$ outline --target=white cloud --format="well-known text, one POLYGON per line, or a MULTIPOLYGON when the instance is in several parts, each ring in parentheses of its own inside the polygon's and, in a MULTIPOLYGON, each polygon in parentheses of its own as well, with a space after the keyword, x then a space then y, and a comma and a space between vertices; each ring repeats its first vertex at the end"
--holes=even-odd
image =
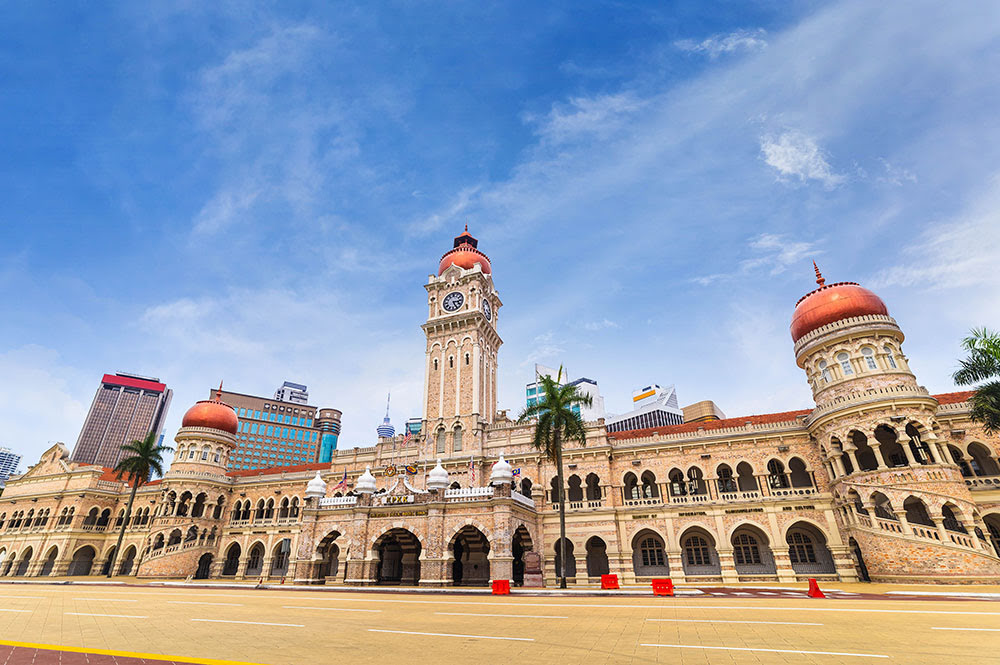
POLYGON ((606 318, 599 321, 591 321, 584 324, 583 329, 590 331, 597 331, 611 329, 617 329, 621 327, 619 324, 606 318))
POLYGON ((917 183, 917 176, 907 169, 896 165, 883 158, 879 159, 884 168, 884 172, 876 178, 876 182, 897 186, 901 186, 906 183, 917 183))
POLYGON ((90 390, 90 397, 97 386, 96 380, 90 384, 84 383, 79 373, 67 365, 56 351, 36 345, 27 345, 0 354, 0 376, 4 377, 0 385, 0 422, 4 423, 0 444, 22 455, 21 470, 35 463, 42 452, 57 440, 61 440, 72 451, 89 406, 78 397, 90 390))
POLYGON ((871 283, 873 288, 896 286, 919 288, 958 289, 987 286, 995 293, 1000 289, 1000 273, 996 270, 1000 260, 1000 174, 995 174, 987 188, 972 200, 966 208, 950 219, 932 221, 923 232, 905 242, 901 250, 892 254, 895 263, 877 272, 871 283))
POLYGON ((785 272, 790 267, 813 259, 823 253, 815 242, 789 239, 785 234, 763 233, 750 239, 747 244, 753 256, 739 261, 738 270, 726 273, 717 273, 693 278, 691 281, 702 286, 708 286, 715 283, 739 278, 758 271, 765 271, 772 276, 785 272))
POLYGON ((480 189, 477 185, 464 188, 449 202, 442 208, 410 224, 409 228, 411 232, 418 234, 427 234, 437 231, 447 224, 456 227, 462 220, 462 214, 469 210, 480 189))
POLYGON ((740 51, 753 52, 765 49, 768 44, 764 38, 767 32, 762 29, 750 30, 743 29, 726 34, 719 34, 713 35, 701 41, 686 39, 674 42, 675 47, 683 51, 706 54, 713 59, 740 51))
POLYGON ((832 188, 843 183, 847 179, 843 175, 835 173, 815 140, 802 132, 796 131, 787 131, 777 136, 765 136, 760 139, 761 152, 766 163, 776 169, 782 179, 795 178, 802 182, 813 180, 821 182, 828 188, 832 188))
POLYGON ((605 95, 594 97, 572 97, 567 103, 554 105, 548 114, 542 117, 526 115, 524 120, 536 126, 536 134, 546 143, 557 144, 584 139, 605 138, 611 135, 622 127, 632 115, 643 108, 645 102, 632 93, 625 92, 617 94, 605 95))

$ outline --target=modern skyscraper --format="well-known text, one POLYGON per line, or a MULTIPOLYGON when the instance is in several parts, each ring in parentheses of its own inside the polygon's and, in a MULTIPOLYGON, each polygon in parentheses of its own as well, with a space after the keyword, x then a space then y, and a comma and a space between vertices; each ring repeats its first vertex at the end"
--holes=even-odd
POLYGON ((663 388, 656 384, 652 384, 637 390, 633 392, 633 404, 636 408, 628 413, 615 416, 608 417, 605 423, 608 432, 615 432, 683 424, 684 420, 683 411, 679 405, 674 385, 663 388))
POLYGON ((319 461, 323 463, 331 462, 336 449, 341 428, 341 420, 342 412, 336 409, 319 409, 316 421, 316 426, 321 431, 319 461))
MULTIPOLYGON (((322 409, 297 401, 284 401, 272 398, 254 396, 222 390, 220 399, 234 408, 239 420, 237 444, 230 457, 229 468, 240 470, 299 465, 331 460, 340 430, 341 411, 334 409, 322 409), (329 456, 324 460, 323 444, 328 444, 329 456)), ((289 395, 294 400, 308 395, 305 385, 285 383, 275 394, 289 395), (282 392, 289 385, 291 390, 282 392)), ((216 390, 212 389, 209 396, 214 397, 216 390)))
POLYGON ((295 403, 296 404, 307 405, 309 396, 307 386, 287 381, 284 381, 282 385, 275 392, 274 399, 279 401, 295 403))
POLYGON ((2 488, 8 478, 16 472, 21 459, 21 455, 13 453, 9 448, 4 447, 0 447, 0 488, 2 488))
POLYGON ((123 372, 103 376, 71 457, 73 461, 107 467, 115 467, 122 458, 121 445, 141 438, 152 432, 160 436, 172 396, 172 391, 157 379, 123 372))

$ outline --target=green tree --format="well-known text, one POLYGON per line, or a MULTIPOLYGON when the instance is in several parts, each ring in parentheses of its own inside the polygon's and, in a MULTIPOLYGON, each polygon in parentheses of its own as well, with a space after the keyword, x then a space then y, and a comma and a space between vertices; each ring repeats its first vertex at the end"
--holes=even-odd
POLYGON ((576 441, 586 446, 586 430, 582 418, 572 407, 576 405, 591 406, 592 398, 588 395, 579 393, 575 385, 561 385, 562 371, 560 366, 557 379, 547 375, 541 377, 538 403, 525 407, 519 417, 519 422, 534 420, 533 446, 556 464, 558 481, 558 498, 560 531, 559 550, 560 568, 558 572, 560 579, 560 588, 566 588, 565 517, 565 489, 562 456, 563 445, 567 442, 576 441))
POLYGON ((973 420, 981 423, 987 432, 992 433, 1000 431, 1000 333, 984 328, 971 330, 970 335, 962 341, 962 346, 968 354, 967 358, 960 361, 961 368, 953 374, 954 381, 960 385, 978 385, 970 401, 972 405, 970 416, 973 420))
POLYGON ((129 522, 134 501, 138 488, 143 484, 149 481, 154 473, 159 476, 163 476, 163 454, 173 451, 173 448, 158 444, 159 437, 153 432, 149 432, 144 439, 135 440, 120 447, 126 454, 114 469, 119 480, 125 479, 132 487, 115 549, 110 556, 107 577, 112 578, 114 571, 115 561, 121 548, 126 528, 129 522))

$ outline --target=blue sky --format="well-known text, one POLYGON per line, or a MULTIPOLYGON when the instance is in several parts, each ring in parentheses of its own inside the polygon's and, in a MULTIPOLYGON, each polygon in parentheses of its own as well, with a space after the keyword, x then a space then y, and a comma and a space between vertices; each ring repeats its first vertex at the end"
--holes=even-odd
POLYGON ((627 411, 631 390, 651 382, 676 385, 682 403, 713 398, 729 416, 809 407, 809 389, 794 361, 787 325, 796 299, 812 288, 813 258, 831 281, 854 280, 879 292, 908 336, 904 348, 921 382, 934 392, 950 391, 961 336, 972 326, 997 326, 1000 246, 1000 86, 1000 6, 995 3, 748 2, 714 3, 287 3, 253 8, 247 3, 126 3, 117 7, 82 3, 5 5, 0 38, 0 442, 34 459, 53 440, 74 443, 101 373, 120 369, 158 376, 176 391, 167 431, 172 438, 184 410, 222 379, 234 391, 269 395, 285 378, 309 384, 313 403, 344 410, 342 445, 370 445, 390 389, 395 424, 420 413, 426 278, 466 221, 491 259, 502 299, 501 406, 518 409, 534 362, 557 364, 598 380, 610 411, 627 411))

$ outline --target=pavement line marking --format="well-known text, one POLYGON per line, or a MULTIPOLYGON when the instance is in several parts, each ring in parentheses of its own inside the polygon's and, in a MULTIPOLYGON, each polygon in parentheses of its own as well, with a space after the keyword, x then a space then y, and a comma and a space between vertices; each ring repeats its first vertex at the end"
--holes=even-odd
POLYGON ((110 602, 140 602, 135 599, 127 599, 105 598, 83 597, 72 598, 75 601, 87 601, 110 602))
POLYGON ((937 630, 969 631, 981 631, 996 632, 1000 632, 1000 628, 973 628, 951 627, 932 627, 932 629, 937 630))
POLYGON ((0 645, 29 649, 61 651, 65 652, 133 658, 139 659, 199 665, 258 665, 250 662, 175 656, 137 652, 56 645, 4 640, 0 640, 0 645))
POLYGON ((452 637, 495 640, 518 641, 536 641, 532 638, 522 638, 512 637, 490 636, 473 635, 461 634, 450 634, 423 632, 380 629, 368 629, 369 632, 391 633, 396 634, 431 636, 452 637))
POLYGON ((47 596, 43 597, 31 596, 9 595, 0 595, 0 598, 5 598, 28 599, 44 599, 49 597, 47 596))
POLYGON ((975 615, 998 616, 1000 612, 949 611, 945 610, 913 610, 891 609, 859 608, 807 607, 774 607, 758 605, 736 606, 721 606, 709 605, 697 606, 682 604, 677 604, 664 607, 690 609, 708 609, 770 611, 815 611, 848 612, 889 613, 920 614, 975 615))
POLYGON ((357 612, 382 612, 382 610, 369 609, 349 608, 318 607, 314 606, 281 606, 285 609, 296 609, 313 610, 334 611, 357 612))
POLYGON ((305 627, 304 625, 296 624, 274 623, 269 623, 253 621, 224 620, 218 619, 208 619, 192 618, 191 621, 200 622, 232 623, 235 624, 245 624, 267 626, 294 627, 305 627))
POLYGON ((435 612, 436 615, 459 616, 493 617, 531 618, 552 619, 568 619, 568 616, 540 615, 503 614, 472 613, 452 612, 435 612))
POLYGON ((706 623, 721 623, 744 624, 760 624, 783 625, 823 626, 825 624, 819 623, 793 622, 752 621, 725 620, 705 619, 670 619, 648 618, 647 621, 664 622, 683 622, 706 623))
POLYGON ((813 655, 822 655, 877 658, 889 658, 888 655, 856 653, 796 650, 761 648, 689 645, 643 643, 639 646, 652 647, 683 648, 695 649, 718 650, 730 650, 752 652, 762 652, 783 653, 813 655))
POLYGON ((148 618, 148 616, 125 615, 109 614, 91 613, 69 612, 65 612, 66 615, 86 616, 99 617, 125 618, 144 619, 148 618))
POLYGON ((0 608, 0 612, 10 612, 27 613, 31 613, 34 611, 30 610, 14 609, 0 608))
POLYGON ((220 603, 214 602, 192 601, 165 601, 169 604, 187 604, 198 605, 221 606, 243 606, 243 603, 220 603))

